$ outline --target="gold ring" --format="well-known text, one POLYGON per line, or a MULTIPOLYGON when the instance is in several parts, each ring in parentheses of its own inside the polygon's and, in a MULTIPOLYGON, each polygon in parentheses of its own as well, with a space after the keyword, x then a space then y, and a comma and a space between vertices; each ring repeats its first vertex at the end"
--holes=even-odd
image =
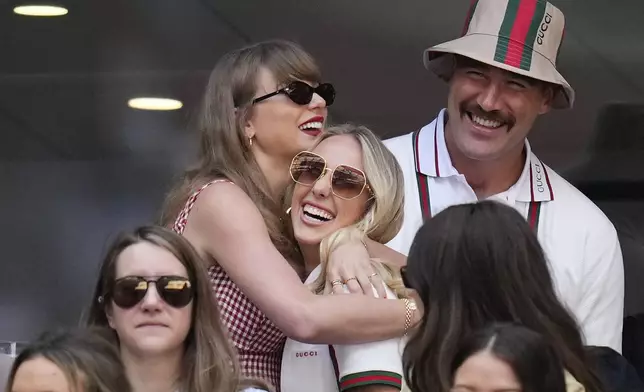
POLYGON ((336 279, 332 281, 331 282, 332 286, 343 285, 342 281, 340 279, 336 279))
POLYGON ((347 283, 351 280, 356 280, 357 282, 357 277, 352 277, 347 279, 346 279, 344 283, 346 284, 347 283))
POLYGON ((374 273, 376 272, 373 273, 368 276, 369 280, 375 276, 378 276, 378 273, 374 273))

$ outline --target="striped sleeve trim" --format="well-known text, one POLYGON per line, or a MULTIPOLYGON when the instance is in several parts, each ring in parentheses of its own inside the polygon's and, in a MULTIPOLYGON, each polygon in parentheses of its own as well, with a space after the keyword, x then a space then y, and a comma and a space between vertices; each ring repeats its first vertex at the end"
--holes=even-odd
POLYGON ((381 371, 368 371, 366 372, 360 372, 347 375, 340 379, 340 392, 348 391, 353 388, 371 385, 382 385, 391 386, 399 389, 402 388, 402 375, 393 372, 381 371))

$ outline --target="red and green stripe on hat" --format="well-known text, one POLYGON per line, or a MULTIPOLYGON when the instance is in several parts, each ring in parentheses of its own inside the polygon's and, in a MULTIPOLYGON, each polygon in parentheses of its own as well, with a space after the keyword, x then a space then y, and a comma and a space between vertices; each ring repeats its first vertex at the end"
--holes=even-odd
POLYGON ((434 72, 445 81, 449 81, 453 73, 453 58, 443 55, 448 54, 461 55, 495 67, 560 86, 556 91, 552 104, 554 108, 571 108, 574 101, 574 91, 570 85, 558 71, 556 65, 558 55, 564 35, 565 17, 559 9, 546 0, 473 0, 465 19, 464 34, 459 38, 430 47, 424 53, 425 67, 434 72))
MULTIPOLYGON (((499 20, 500 24, 498 31, 490 32, 498 36, 494 56, 495 61, 527 71, 531 69, 533 57, 533 51, 543 48, 542 52, 546 57, 552 43, 545 39, 551 24, 553 19, 552 5, 543 0, 493 0, 499 7, 503 15, 499 20), (505 3, 504 7, 500 6, 505 3)), ((477 32, 469 31, 471 23, 477 11, 480 0, 473 0, 467 15, 464 30, 464 34, 477 32)), ((561 37, 556 44, 554 59, 560 48, 563 37, 562 32, 561 37)))

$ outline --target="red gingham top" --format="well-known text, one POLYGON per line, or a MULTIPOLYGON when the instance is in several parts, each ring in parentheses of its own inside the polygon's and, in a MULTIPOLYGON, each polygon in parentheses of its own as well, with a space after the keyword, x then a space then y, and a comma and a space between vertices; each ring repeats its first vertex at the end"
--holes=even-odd
MULTIPOLYGON (((215 264, 208 269, 215 297, 218 303, 222 320, 229 332, 230 338, 238 353, 242 371, 244 376, 262 379, 270 383, 278 390, 280 386, 281 360, 286 337, 246 296, 241 290, 229 277, 221 266, 215 264)), ((179 234, 183 234, 187 222, 188 216, 200 193, 210 185, 220 182, 231 182, 223 179, 218 179, 204 185, 190 196, 175 222, 173 230, 179 234)))

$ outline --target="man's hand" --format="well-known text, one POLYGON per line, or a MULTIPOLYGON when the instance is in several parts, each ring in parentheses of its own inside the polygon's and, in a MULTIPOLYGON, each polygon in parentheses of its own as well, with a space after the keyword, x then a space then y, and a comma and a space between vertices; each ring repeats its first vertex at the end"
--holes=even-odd
POLYGON ((366 248, 362 242, 358 240, 353 240, 339 246, 329 255, 329 259, 327 265, 327 278, 326 287, 331 289, 334 294, 340 294, 344 293, 343 285, 346 284, 351 293, 362 293, 369 296, 374 296, 373 288, 375 288, 380 298, 386 298, 386 293, 384 287, 384 283, 381 278, 374 270, 371 264, 370 256, 366 248))

